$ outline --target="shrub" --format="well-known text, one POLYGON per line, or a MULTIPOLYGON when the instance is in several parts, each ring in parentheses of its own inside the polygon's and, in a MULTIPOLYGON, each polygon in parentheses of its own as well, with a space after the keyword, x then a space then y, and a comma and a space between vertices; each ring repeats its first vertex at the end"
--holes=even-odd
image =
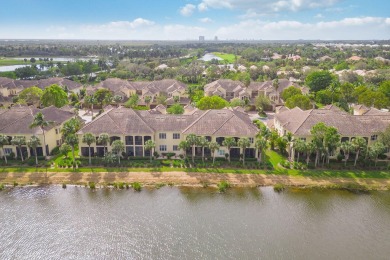
POLYGON ((96 185, 95 182, 89 182, 89 188, 93 190, 96 189, 96 185))
POLYGON ((0 185, 0 191, 5 189, 5 186, 2 182, 0 185))
POLYGON ((142 187, 140 183, 139 182, 135 182, 131 184, 131 185, 135 191, 141 191, 142 187))
POLYGON ((15 186, 16 188, 19 184, 15 181, 13 183, 14 188, 15 186))
POLYGON ((59 146, 55 146, 57 147, 53 148, 50 154, 50 155, 55 156, 53 155, 58 155, 60 153, 59 148, 59 146))
POLYGON ((156 185, 155 183, 155 188, 158 189, 162 188, 163 187, 167 185, 164 183, 157 183, 156 185))
POLYGON ((285 188, 284 184, 275 184, 274 187, 274 191, 279 193, 280 192, 284 191, 285 189, 285 188))
POLYGON ((118 188, 120 189, 124 189, 126 185, 127 184, 123 182, 119 182, 118 184, 118 188))
POLYGON ((230 183, 226 181, 221 181, 221 182, 217 184, 218 188, 220 192, 224 192, 229 188, 231 187, 230 183))
POLYGON ((63 189, 66 189, 67 187, 66 183, 63 183, 62 186, 63 189))

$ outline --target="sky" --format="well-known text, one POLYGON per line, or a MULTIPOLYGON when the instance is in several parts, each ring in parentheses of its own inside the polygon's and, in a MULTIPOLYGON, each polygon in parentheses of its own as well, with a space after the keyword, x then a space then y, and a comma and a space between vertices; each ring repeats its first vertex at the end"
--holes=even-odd
POLYGON ((296 40, 300 39, 311 40, 375 40, 390 39, 390 0, 230 0, 71 0, 0 0, 0 39, 88 39, 111 40, 196 40, 201 35, 210 41, 216 36, 221 40, 296 40))

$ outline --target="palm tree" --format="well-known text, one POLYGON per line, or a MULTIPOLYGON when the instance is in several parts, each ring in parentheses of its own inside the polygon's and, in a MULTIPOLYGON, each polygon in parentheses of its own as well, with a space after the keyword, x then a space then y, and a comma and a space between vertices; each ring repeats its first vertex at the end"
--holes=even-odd
POLYGON ((198 138, 198 144, 202 149, 202 162, 204 162, 204 151, 205 147, 208 147, 209 143, 207 139, 203 136, 202 136, 198 138))
POLYGON ((231 160, 230 155, 230 151, 232 147, 237 145, 236 142, 235 138, 231 137, 227 137, 223 140, 222 145, 225 146, 228 150, 228 154, 229 154, 228 158, 229 164, 231 160))
POLYGON ((120 140, 116 140, 114 141, 113 141, 111 145, 112 145, 112 149, 113 153, 116 153, 118 157, 118 162, 120 165, 120 160, 121 154, 125 149, 124 143, 120 140))
POLYGON ((345 165, 346 165, 350 155, 350 153, 353 149, 354 151, 354 146, 351 142, 347 141, 342 143, 341 143, 340 148, 343 152, 344 154, 345 165))
POLYGON ((247 149, 250 145, 250 142, 248 138, 240 138, 237 143, 237 145, 241 148, 242 148, 243 160, 243 164, 245 167, 245 157, 246 147, 247 149))
POLYGON ((75 134, 81 127, 81 123, 78 119, 74 118, 73 118, 66 122, 65 122, 61 130, 62 133, 64 138, 66 139, 67 136, 73 134, 75 134))
POLYGON ((216 142, 212 142, 214 141, 208 143, 208 148, 210 149, 213 159, 213 166, 215 162, 215 151, 219 149, 220 147, 220 145, 216 142))
POLYGON ((192 161, 194 164, 195 148, 198 143, 198 137, 194 134, 190 134, 186 137, 186 141, 191 148, 192 146, 192 161))
POLYGON ((91 133, 88 133, 84 134, 82 138, 82 142, 87 144, 88 146, 89 163, 90 166, 91 164, 91 144, 92 144, 96 142, 96 137, 91 133))
POLYGON ((77 135, 73 134, 69 134, 65 139, 65 143, 66 143, 71 146, 72 150, 73 164, 73 169, 75 169, 75 148, 78 144, 79 141, 77 135))
POLYGON ((4 159, 6 164, 7 164, 7 157, 5 153, 4 146, 9 144, 9 141, 7 136, 0 134, 0 147, 2 150, 4 159))
POLYGON ((362 137, 357 137, 351 141, 354 147, 356 154, 354 164, 355 167, 360 153, 361 151, 365 150, 367 144, 366 140, 362 137))
POLYGON ((310 160, 310 156, 313 152, 315 149, 314 143, 312 142, 308 143, 305 143, 305 147, 306 159, 306 164, 308 165, 310 160))
POLYGON ((186 156, 186 152, 189 147, 188 142, 186 141, 181 141, 178 146, 179 149, 184 151, 185 156, 186 156))
POLYGON ((258 159, 259 163, 261 163, 264 152, 264 151, 267 147, 267 142, 265 138, 263 137, 258 139, 257 139, 255 143, 255 147, 258 151, 258 159))
POLYGON ((23 156, 22 147, 24 145, 26 145, 26 140, 24 136, 17 136, 12 139, 11 144, 17 146, 19 150, 21 158, 22 163, 24 160, 23 156))
POLYGON ((285 141, 286 140, 288 144, 288 152, 289 158, 288 156, 289 161, 291 161, 291 157, 293 144, 293 136, 291 132, 288 132, 284 137, 285 141))
POLYGON ((44 155, 47 156, 46 146, 45 133, 45 127, 47 127, 55 123, 52 121, 47 121, 44 119, 44 115, 40 112, 38 112, 34 117, 32 124, 31 122, 30 128, 32 128, 39 127, 41 130, 43 134, 43 143, 44 149, 43 147, 44 155))
POLYGON ((305 141, 301 140, 303 139, 298 139, 293 143, 293 147, 294 149, 297 153, 297 162, 299 162, 300 153, 305 151, 306 149, 306 145, 305 141))
POLYGON ((378 156, 383 153, 386 149, 385 145, 382 142, 378 141, 373 144, 373 145, 369 147, 369 154, 371 158, 375 161, 375 167, 377 164, 378 156))
POLYGON ((87 105, 89 105, 91 113, 92 117, 93 115, 93 108, 95 103, 96 105, 96 100, 94 96, 92 95, 88 95, 84 97, 84 100, 87 105))
POLYGON ((152 99, 151 96, 145 96, 144 101, 148 108, 150 109, 150 104, 152 99))
POLYGON ((98 138, 98 142, 102 145, 103 145, 104 151, 104 156, 106 155, 106 151, 108 143, 110 139, 109 135, 107 133, 104 133, 100 134, 98 138))
POLYGON ((145 149, 146 151, 150 151, 150 162, 152 162, 152 158, 153 150, 155 147, 155 143, 151 140, 147 140, 145 143, 145 149))
POLYGON ((27 146, 33 149, 34 149, 34 150, 36 165, 38 165, 38 164, 37 147, 41 145, 40 139, 37 137, 33 135, 27 142, 27 146))

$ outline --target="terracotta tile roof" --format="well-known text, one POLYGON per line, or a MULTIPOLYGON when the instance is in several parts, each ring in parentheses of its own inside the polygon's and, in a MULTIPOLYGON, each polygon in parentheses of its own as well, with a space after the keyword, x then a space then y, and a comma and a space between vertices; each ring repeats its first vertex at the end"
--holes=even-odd
POLYGON ((239 81, 235 81, 228 79, 221 79, 216 81, 215 81, 205 85, 204 88, 204 90, 208 92, 213 91, 214 91, 219 87, 223 88, 224 89, 228 92, 232 92, 237 91, 240 87, 240 90, 245 87, 243 83, 239 81))
POLYGON ((22 106, 16 106, 11 108, 0 114, 0 133, 7 134, 40 134, 43 132, 38 128, 34 128, 32 129, 29 127, 33 120, 34 115, 40 112, 44 115, 45 119, 46 120, 55 122, 45 130, 48 130, 52 128, 56 125, 61 124, 74 116, 72 112, 58 108, 53 106, 42 109, 42 110, 30 107, 22 106))
POLYGON ((76 82, 63 78, 53 78, 37 80, 16 80, 0 77, 0 88, 6 88, 10 89, 17 88, 26 88, 34 86, 36 86, 42 89, 43 89, 53 84, 56 84, 60 86, 67 86, 69 90, 72 90, 78 88, 82 86, 80 83, 76 82))
POLYGON ((322 109, 315 109, 303 111, 299 108, 295 108, 275 115, 275 120, 279 122, 284 128, 293 134, 300 136, 309 136, 311 128, 317 123, 322 122, 329 126, 336 127, 342 136, 366 136, 374 134, 384 130, 388 126, 390 125, 390 115, 351 115, 331 105, 330 107, 322 109))
POLYGON ((247 114, 235 110, 227 109, 202 111, 196 110, 191 114, 179 115, 171 115, 156 113, 148 111, 137 111, 122 107, 117 108, 112 108, 108 110, 82 128, 78 133, 79 134, 90 132, 96 135, 106 132, 111 135, 118 134, 154 134, 155 132, 174 131, 181 132, 185 134, 193 133, 199 135, 212 135, 216 134, 222 136, 254 136, 258 132, 257 128, 251 121, 247 114))

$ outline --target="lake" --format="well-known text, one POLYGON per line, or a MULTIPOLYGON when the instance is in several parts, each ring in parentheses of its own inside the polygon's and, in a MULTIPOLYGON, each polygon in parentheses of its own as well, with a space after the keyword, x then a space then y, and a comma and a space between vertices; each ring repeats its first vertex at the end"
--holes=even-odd
POLYGON ((214 59, 221 61, 223 60, 223 59, 219 57, 212 53, 206 53, 203 57, 198 60, 209 61, 210 61, 214 59))
POLYGON ((94 191, 81 187, 70 186, 66 189, 56 186, 17 188, 0 192, 0 259, 388 259, 390 252, 390 192, 373 192, 369 194, 356 194, 344 191, 325 191, 291 190, 278 194, 270 187, 247 189, 232 189, 221 195, 216 189, 164 187, 160 189, 144 189, 138 193, 131 190, 116 190, 102 189, 94 191))

